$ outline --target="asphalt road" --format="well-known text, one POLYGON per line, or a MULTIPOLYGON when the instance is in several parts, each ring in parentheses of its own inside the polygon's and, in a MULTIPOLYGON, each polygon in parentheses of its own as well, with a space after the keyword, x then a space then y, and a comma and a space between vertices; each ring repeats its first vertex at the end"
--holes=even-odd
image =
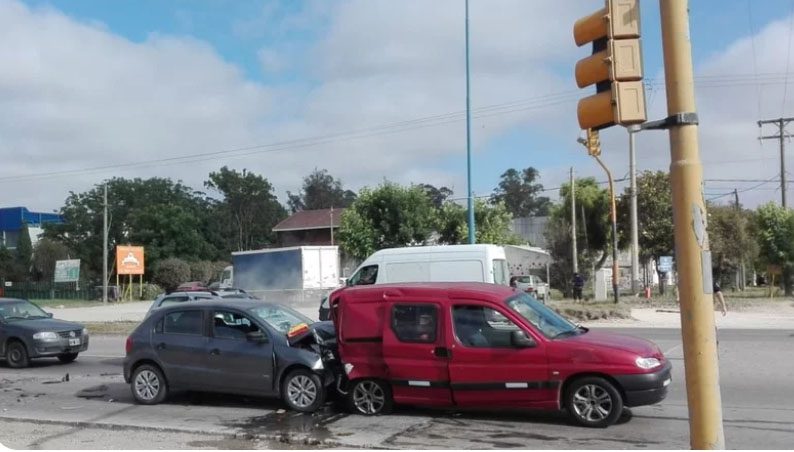
MULTIPOLYGON (((82 449, 233 448, 277 448, 352 447, 429 449, 513 448, 542 449, 622 449, 626 448, 689 449, 689 430, 680 331, 671 329, 621 329, 616 332, 648 338, 659 344, 675 365, 669 397, 659 405, 633 408, 618 424, 603 430, 572 426, 564 415, 544 412, 458 411, 400 407, 391 416, 369 417, 349 415, 331 404, 312 416, 283 411, 283 405, 276 400, 193 393, 176 394, 158 407, 135 405, 121 374, 124 337, 93 337, 89 351, 67 366, 52 360, 37 361, 32 368, 17 370, 0 363, 0 443, 12 448, 82 449)), ((790 359, 794 333, 786 330, 720 330, 719 335, 721 386, 726 443, 728 448, 751 449, 787 449, 794 443, 794 394, 790 378, 794 373, 794 362, 790 359)))

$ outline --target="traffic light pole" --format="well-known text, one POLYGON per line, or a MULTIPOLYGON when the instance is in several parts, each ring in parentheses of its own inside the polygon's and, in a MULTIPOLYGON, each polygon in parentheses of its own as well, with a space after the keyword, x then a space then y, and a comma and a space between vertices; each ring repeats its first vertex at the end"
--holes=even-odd
POLYGON ((667 119, 671 148, 671 163, 670 170, 673 200, 674 234, 676 256, 678 263, 681 320, 687 395, 690 424, 690 446, 694 449, 725 449, 722 414, 711 276, 711 258, 706 227, 706 213, 702 189, 702 168, 699 155, 688 11, 688 0, 660 0, 661 21, 668 113, 667 119))

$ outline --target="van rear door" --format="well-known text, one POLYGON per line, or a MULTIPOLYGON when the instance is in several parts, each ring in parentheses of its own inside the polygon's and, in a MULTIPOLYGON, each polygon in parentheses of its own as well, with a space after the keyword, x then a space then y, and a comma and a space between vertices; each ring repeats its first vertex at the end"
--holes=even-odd
POLYGON ((384 318, 383 333, 383 357, 386 364, 395 402, 405 404, 436 405, 452 405, 448 365, 450 353, 446 347, 447 341, 448 310, 444 310, 442 302, 428 299, 399 299, 389 298, 384 318))

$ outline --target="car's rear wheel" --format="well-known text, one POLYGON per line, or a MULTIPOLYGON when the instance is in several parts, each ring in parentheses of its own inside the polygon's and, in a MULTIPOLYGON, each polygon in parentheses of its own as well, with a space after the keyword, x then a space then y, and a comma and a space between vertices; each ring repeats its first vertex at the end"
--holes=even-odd
POLYGON ((375 379, 365 379, 355 381, 349 392, 349 403, 351 410, 357 414, 368 415, 388 414, 391 411, 393 403, 390 385, 384 381, 375 379))
POLYGON ((326 391, 319 376, 315 373, 307 369, 296 369, 289 373, 282 383, 282 397, 285 403, 293 410, 301 412, 314 412, 324 403, 326 396, 326 391))
POLYGON ((585 377, 575 381, 567 388, 565 399, 565 405, 569 413, 578 424, 588 427, 603 428, 613 424, 619 419, 623 410, 623 402, 619 391, 606 379, 598 377, 585 377))
POLYGON ((161 370, 156 366, 148 364, 143 364, 135 369, 132 375, 131 382, 131 391, 133 396, 138 403, 149 405, 157 404, 163 401, 166 397, 168 390, 167 383, 161 370))
POLYGON ((60 362, 65 364, 73 362, 78 356, 78 353, 67 353, 59 355, 58 354, 58 358, 60 362))
POLYGON ((9 366, 13 368, 23 368, 29 366, 29 356, 25 344, 17 340, 12 340, 7 344, 6 357, 9 366))

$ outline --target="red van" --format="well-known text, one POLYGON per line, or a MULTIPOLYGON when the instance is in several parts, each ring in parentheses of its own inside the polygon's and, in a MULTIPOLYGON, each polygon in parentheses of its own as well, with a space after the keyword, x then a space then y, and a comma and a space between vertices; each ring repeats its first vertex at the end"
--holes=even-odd
POLYGON ((338 350, 347 378, 344 391, 353 412, 366 415, 388 413, 393 403, 432 406, 536 408, 568 411, 579 424, 591 427, 605 427, 615 423, 625 407, 653 404, 665 399, 671 378, 671 365, 655 343, 635 337, 591 331, 568 321, 530 295, 507 287, 482 283, 412 283, 347 287, 333 293, 330 305, 337 336, 338 350))

